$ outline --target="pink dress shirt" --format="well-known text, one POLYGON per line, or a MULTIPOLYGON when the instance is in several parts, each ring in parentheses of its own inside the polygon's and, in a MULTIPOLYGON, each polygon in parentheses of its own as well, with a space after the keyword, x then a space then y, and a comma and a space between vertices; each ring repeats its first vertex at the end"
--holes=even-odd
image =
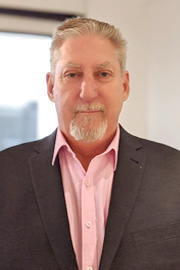
POLYGON ((119 127, 118 127, 114 138, 104 153, 94 157, 91 161, 87 171, 86 172, 78 159, 77 159, 75 154, 71 149, 60 130, 58 128, 52 164, 53 166, 57 155, 59 154, 59 159, 61 170, 64 193, 72 242, 79 270, 98 270, 101 256, 107 219, 112 187, 114 172, 116 168, 117 160, 119 139, 120 133, 119 127))

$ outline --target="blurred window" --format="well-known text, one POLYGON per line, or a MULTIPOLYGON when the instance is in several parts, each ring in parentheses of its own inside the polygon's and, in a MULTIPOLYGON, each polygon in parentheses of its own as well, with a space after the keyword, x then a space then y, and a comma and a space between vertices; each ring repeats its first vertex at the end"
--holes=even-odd
POLYGON ((54 104, 49 101, 46 92, 46 73, 50 70, 49 57, 49 50, 51 41, 51 37, 45 36, 9 33, 0 32, 0 112, 0 150, 4 149, 13 145, 41 138, 47 135, 56 128, 57 122, 54 104))

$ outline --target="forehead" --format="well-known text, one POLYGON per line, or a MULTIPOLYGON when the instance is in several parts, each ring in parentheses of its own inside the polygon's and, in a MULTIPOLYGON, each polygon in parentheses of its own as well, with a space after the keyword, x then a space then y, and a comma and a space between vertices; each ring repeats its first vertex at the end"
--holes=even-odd
POLYGON ((72 62, 74 66, 75 65, 89 64, 94 65, 105 65, 110 64, 113 62, 118 62, 116 58, 115 53, 116 49, 114 45, 106 38, 96 34, 92 34, 94 35, 90 35, 80 36, 65 40, 63 44, 59 49, 59 62, 69 63, 70 66, 72 62))
POLYGON ((115 48, 113 44, 112 44, 110 40, 98 34, 89 34, 91 35, 86 35, 78 36, 71 38, 66 39, 62 45, 60 49, 60 51, 64 49, 64 48, 69 49, 71 48, 76 49, 76 48, 81 50, 85 47, 82 46, 85 45, 89 47, 89 48, 93 48, 104 47, 111 48, 113 51, 115 48))

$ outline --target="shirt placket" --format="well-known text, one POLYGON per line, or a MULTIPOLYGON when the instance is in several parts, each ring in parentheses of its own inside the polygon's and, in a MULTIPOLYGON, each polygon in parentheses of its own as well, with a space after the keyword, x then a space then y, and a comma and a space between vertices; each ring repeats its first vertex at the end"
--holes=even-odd
POLYGON ((93 179, 92 179, 87 175, 86 175, 83 180, 82 193, 81 198, 82 220, 82 270, 97 270, 97 248, 96 243, 97 245, 96 224, 96 210, 95 205, 94 192, 93 179))

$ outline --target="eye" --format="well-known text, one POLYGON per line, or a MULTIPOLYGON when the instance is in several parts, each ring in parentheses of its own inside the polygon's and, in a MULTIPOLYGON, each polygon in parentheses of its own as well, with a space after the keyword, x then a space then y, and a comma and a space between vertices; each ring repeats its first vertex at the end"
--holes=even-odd
POLYGON ((77 73, 70 73, 65 76, 70 76, 68 77, 73 78, 77 76, 77 73))
POLYGON ((63 81, 66 82, 75 82, 75 81, 80 79, 81 75, 82 75, 81 72, 73 71, 68 71, 64 73, 62 77, 63 81))
POLYGON ((96 75, 98 79, 105 82, 109 82, 113 77, 113 75, 111 71, 105 71, 107 70, 101 71, 101 70, 97 72, 96 75))
POLYGON ((106 72, 105 72, 101 72, 100 75, 102 77, 106 77, 110 74, 106 72))

